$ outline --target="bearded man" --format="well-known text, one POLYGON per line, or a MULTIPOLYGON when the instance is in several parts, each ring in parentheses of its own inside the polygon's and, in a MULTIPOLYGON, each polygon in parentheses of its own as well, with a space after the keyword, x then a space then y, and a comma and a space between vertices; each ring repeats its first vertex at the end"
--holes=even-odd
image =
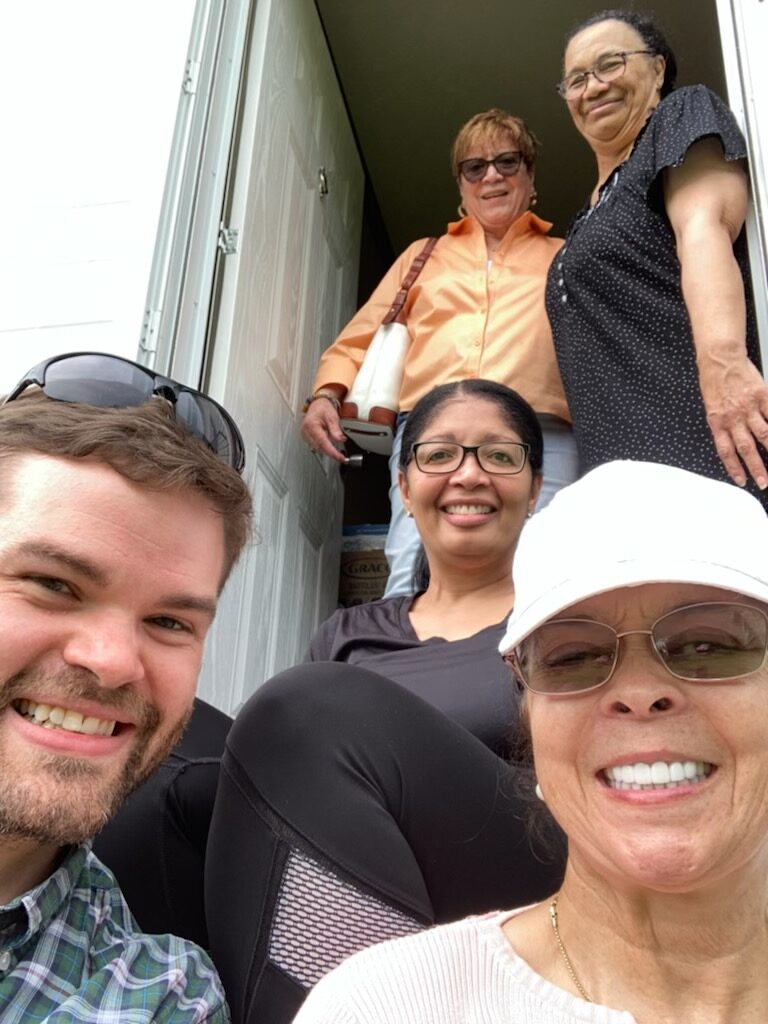
POLYGON ((244 461, 242 439, 229 414, 211 399, 126 360, 107 355, 81 353, 49 359, 32 370, 0 406, 0 1017, 5 1024, 143 1021, 193 1022, 229 1020, 221 985, 205 952, 173 936, 142 936, 111 874, 90 851, 90 839, 134 788, 152 772, 180 738, 192 707, 203 647, 224 582, 248 536, 252 501, 240 474, 244 461))

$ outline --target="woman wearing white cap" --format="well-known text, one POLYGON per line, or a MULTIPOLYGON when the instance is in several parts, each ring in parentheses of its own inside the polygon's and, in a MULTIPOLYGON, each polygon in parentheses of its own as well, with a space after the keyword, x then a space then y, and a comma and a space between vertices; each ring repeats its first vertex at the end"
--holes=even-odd
POLYGON ((501 649, 524 689, 536 793, 567 835, 569 858, 560 890, 533 906, 470 918, 365 950, 320 982, 298 1015, 297 1023, 521 1024, 644 1024, 673 1021, 739 1024, 768 1021, 768 668, 768 521, 759 503, 738 489, 666 466, 614 462, 598 468, 560 494, 523 532, 514 566, 516 604, 501 649))

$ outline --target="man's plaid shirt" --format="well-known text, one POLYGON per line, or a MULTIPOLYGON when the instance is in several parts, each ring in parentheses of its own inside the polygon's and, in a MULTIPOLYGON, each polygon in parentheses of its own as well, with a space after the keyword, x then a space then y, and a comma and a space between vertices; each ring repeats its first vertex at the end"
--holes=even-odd
POLYGON ((221 984, 207 955, 192 943, 170 936, 150 936, 141 934, 114 879, 86 845, 73 848, 56 871, 46 881, 0 909, 0 1019, 3 1024, 143 1024, 150 1021, 189 1024, 203 1021, 221 1024, 230 1021, 221 984))

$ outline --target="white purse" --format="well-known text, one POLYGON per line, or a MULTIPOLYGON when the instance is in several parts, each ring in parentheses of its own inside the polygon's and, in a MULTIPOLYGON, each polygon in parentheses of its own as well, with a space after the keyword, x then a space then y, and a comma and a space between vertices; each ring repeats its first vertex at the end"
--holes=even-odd
POLYGON ((399 407, 399 398, 410 339, 405 322, 404 308, 409 290, 418 276, 436 243, 437 238, 430 238, 411 266, 392 305, 372 339, 354 382, 341 405, 341 427, 345 434, 362 449, 382 455, 390 455, 399 407))

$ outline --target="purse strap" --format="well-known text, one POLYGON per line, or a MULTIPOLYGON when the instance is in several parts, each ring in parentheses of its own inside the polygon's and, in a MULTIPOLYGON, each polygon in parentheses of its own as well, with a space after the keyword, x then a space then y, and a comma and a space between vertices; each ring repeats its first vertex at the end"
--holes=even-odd
POLYGON ((424 266, 438 240, 435 236, 428 239, 424 247, 414 260, 397 293, 393 303, 382 321, 382 325, 394 322, 404 323, 404 308, 408 293, 424 266))

